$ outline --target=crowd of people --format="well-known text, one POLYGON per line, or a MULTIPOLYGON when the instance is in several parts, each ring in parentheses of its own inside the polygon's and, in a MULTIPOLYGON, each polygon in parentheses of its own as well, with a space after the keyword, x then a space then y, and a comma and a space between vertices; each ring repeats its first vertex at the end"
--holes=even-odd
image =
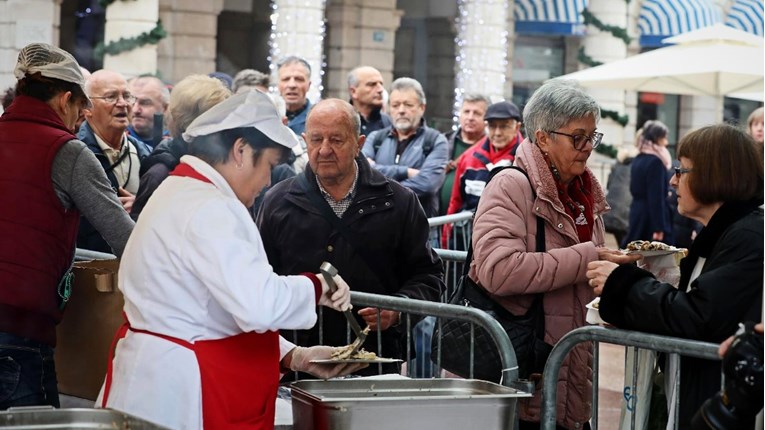
MULTIPOLYGON (((761 319, 763 252, 763 108, 750 115, 746 132, 725 124, 705 127, 680 139, 674 164, 668 148, 668 127, 656 120, 643 125, 634 147, 613 172, 606 193, 586 164, 601 140, 599 102, 570 81, 549 81, 536 90, 522 111, 515 104, 472 93, 464 95, 456 130, 446 135, 426 125, 427 96, 418 80, 401 76, 387 87, 379 70, 363 64, 348 73, 348 99, 309 100, 311 65, 299 56, 287 56, 278 63, 274 94, 268 75, 248 68, 236 74, 189 75, 171 87, 152 75, 129 79, 111 69, 85 73, 69 53, 44 43, 22 48, 15 71, 17 86, 5 94, 0 132, 0 234, 11 239, 0 244, 0 361, 0 377, 0 407, 47 404, 59 407, 53 353, 56 327, 65 310, 75 246, 121 256, 119 287, 125 298, 124 317, 97 405, 118 409, 172 428, 222 428, 234 421, 269 428, 279 378, 377 374, 362 364, 316 364, 352 341, 343 312, 350 309, 350 290, 431 301, 445 298, 444 267, 433 247, 453 247, 455 231, 445 226, 440 236, 428 227, 428 217, 475 211, 472 235, 473 259, 467 275, 497 303, 518 316, 541 300, 544 317, 544 342, 553 346, 564 334, 585 324, 585 306, 599 295, 604 320, 618 327, 720 343, 732 334, 738 321, 761 319), (613 231, 621 244, 640 239, 677 243, 686 236, 690 255, 682 261, 680 285, 664 284, 633 264, 639 257, 606 247, 606 231, 613 231), (686 234, 673 229, 681 215, 695 223, 686 234), (325 260, 340 271, 334 278, 316 272, 325 260), (521 170, 505 169, 488 182, 493 169, 512 164, 521 170), (536 237, 544 234, 544 251, 536 249, 536 237)), ((558 382, 558 426, 568 429, 587 429, 591 418, 592 352, 583 344, 566 357, 558 382)), ((405 359, 410 340, 400 312, 363 307, 352 314, 372 331, 364 348, 385 357, 405 359)), ((700 377, 680 389, 680 425, 685 427, 700 403, 719 387, 720 363, 684 358, 683 368, 698 369, 700 377)), ((531 399, 520 400, 521 429, 539 428, 541 383, 531 399)), ((385 373, 401 373, 400 363, 383 365, 385 373)), ((433 326, 423 321, 418 326, 427 337, 433 326)))

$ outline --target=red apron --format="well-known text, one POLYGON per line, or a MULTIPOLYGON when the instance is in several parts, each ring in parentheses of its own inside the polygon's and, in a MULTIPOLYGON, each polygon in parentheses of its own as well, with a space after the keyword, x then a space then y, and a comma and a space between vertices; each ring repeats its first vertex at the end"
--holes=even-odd
MULTIPOLYGON (((279 360, 280 356, 278 332, 271 331, 260 334, 254 332, 244 333, 221 339, 198 341, 193 344, 183 340, 162 334, 131 328, 127 320, 115 335, 110 353, 102 403, 101 407, 106 407, 112 382, 112 364, 117 342, 125 336, 128 330, 156 336, 192 350, 195 354, 200 371, 201 381, 203 424, 206 429, 274 429, 276 395, 280 375, 279 360)), ((181 163, 170 175, 192 177, 207 182, 211 182, 186 164, 181 163)))

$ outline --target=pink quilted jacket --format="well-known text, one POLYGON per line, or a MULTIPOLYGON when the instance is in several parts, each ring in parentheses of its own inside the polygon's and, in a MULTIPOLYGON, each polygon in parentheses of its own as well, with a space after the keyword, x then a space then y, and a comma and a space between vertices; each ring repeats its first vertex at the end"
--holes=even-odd
MULTIPOLYGON (((601 216, 608 208, 603 191, 589 169, 583 174, 592 176, 595 224, 591 241, 579 243, 573 219, 566 212, 558 197, 554 179, 538 147, 526 139, 518 148, 515 164, 527 171, 537 196, 534 200, 529 183, 522 173, 511 169, 499 173, 483 191, 475 217, 473 231, 474 256, 470 271, 470 277, 492 294, 497 301, 514 314, 524 314, 531 304, 534 293, 544 293, 545 341, 553 345, 566 333, 585 324, 586 305, 594 296, 585 276, 587 264, 597 259, 596 246, 604 246, 604 228, 601 216), (544 218, 546 253, 534 253, 537 226, 535 215, 544 218)), ((562 366, 557 385, 557 423, 569 429, 578 429, 591 417, 592 365, 591 344, 577 346, 567 357, 562 366)), ((533 398, 521 402, 521 420, 540 421, 541 387, 540 383, 533 398)))

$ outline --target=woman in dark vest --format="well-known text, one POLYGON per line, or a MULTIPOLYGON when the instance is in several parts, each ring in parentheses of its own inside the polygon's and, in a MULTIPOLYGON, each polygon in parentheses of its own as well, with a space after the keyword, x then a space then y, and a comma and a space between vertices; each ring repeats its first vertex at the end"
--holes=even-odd
POLYGON ((69 284, 80 213, 89 218, 107 240, 117 255, 121 254, 134 225, 111 188, 103 170, 91 151, 73 135, 75 126, 90 102, 84 91, 84 79, 76 60, 67 52, 47 44, 35 43, 21 49, 14 71, 17 80, 16 97, 0 119, 0 238, 0 318, 0 410, 13 406, 40 405, 59 406, 53 351, 56 341, 55 330, 70 294, 69 284))

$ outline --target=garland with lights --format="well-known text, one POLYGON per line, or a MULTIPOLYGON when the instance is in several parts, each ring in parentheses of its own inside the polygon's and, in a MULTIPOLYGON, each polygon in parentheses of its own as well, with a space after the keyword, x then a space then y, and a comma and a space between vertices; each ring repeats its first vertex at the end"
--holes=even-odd
POLYGON ((611 158, 616 158, 618 150, 613 146, 608 144, 602 143, 597 147, 595 148, 595 152, 602 154, 611 158))
POLYGON ((157 44, 162 39, 166 37, 167 33, 161 23, 161 20, 158 20, 156 26, 150 31, 141 33, 137 36, 129 38, 122 38, 109 44, 99 43, 94 49, 94 54, 98 59, 103 58, 105 54, 114 55, 133 50, 139 47, 149 44, 157 44))
MULTIPOLYGON (((596 17, 586 8, 581 12, 585 25, 591 25, 604 32, 608 32, 613 36, 621 40, 627 45, 633 40, 628 34, 626 29, 618 26, 605 24, 596 17)), ((616 111, 601 108, 601 117, 611 119, 623 127, 627 125, 629 121, 629 115, 621 115, 616 111)), ((603 63, 595 60, 585 53, 584 47, 580 47, 578 53, 577 59, 581 63, 591 67, 602 65, 603 63)), ((601 145, 595 150, 605 155, 615 158, 616 154, 616 149, 609 145, 601 145)), ((629 4, 630 0, 625 0, 629 4)))
POLYGON ((625 114, 626 115, 621 115, 616 111, 604 109, 601 108, 601 117, 611 119, 618 123, 623 127, 626 126, 629 120, 629 116, 625 114))
POLYGON ((581 63, 586 65, 590 67, 596 67, 605 63, 597 61, 585 53, 583 45, 582 47, 581 45, 578 51, 577 60, 581 63))
POLYGON ((458 0, 458 12, 455 23, 457 34, 455 38, 455 82, 453 112, 453 129, 456 130, 459 118, 459 113, 465 94, 472 93, 484 94, 488 96, 502 96, 506 79, 506 72, 508 65, 506 45, 508 37, 506 17, 512 13, 507 1, 499 0, 458 0))
POLYGON ((614 36, 624 41, 624 43, 628 45, 632 39, 628 34, 626 29, 621 27, 606 24, 601 21, 592 14, 587 8, 582 10, 582 16, 586 25, 592 25, 602 31, 610 33, 614 36))

